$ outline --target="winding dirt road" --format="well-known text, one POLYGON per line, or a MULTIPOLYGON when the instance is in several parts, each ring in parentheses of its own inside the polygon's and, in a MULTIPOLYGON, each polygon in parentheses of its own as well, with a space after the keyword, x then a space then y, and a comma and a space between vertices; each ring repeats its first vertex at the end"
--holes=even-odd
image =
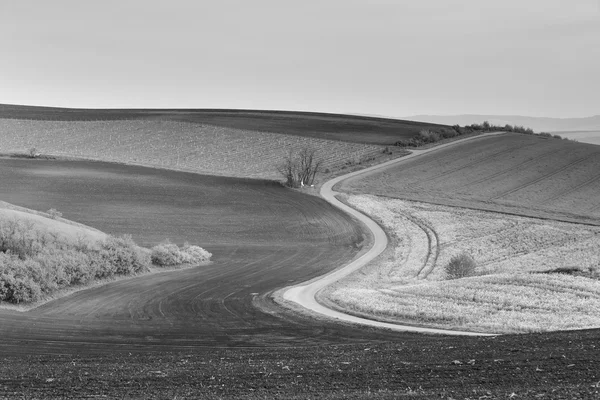
POLYGON ((25 313, 0 308, 0 356, 29 354, 102 353, 137 350, 146 352, 205 347, 272 347, 363 342, 367 340, 392 340, 399 335, 383 331, 365 332, 364 327, 340 325, 334 321, 314 323, 310 317, 291 315, 285 308, 273 303, 268 294, 277 289, 322 275, 339 263, 354 258, 364 231, 349 216, 318 197, 291 191, 274 182, 226 178, 106 163, 44 160, 0 159, 0 197, 11 203, 38 210, 57 208, 68 218, 113 234, 132 233, 135 240, 142 245, 151 246, 167 238, 180 244, 186 241, 203 246, 213 254, 212 265, 137 277, 82 291, 47 303, 25 313))
POLYGON ((492 334, 431 328, 382 322, 351 315, 326 307, 317 301, 316 297, 319 291, 361 268, 379 256, 386 248, 388 244, 387 235, 379 225, 372 219, 340 201, 336 197, 337 193, 333 188, 342 181, 359 176, 363 178, 374 172, 378 172, 382 169, 404 163, 422 155, 434 152, 444 148, 468 141, 500 134, 504 132, 493 132, 458 140, 428 149, 422 150, 413 150, 412 154, 361 170, 337 177, 323 184, 320 191, 321 196, 327 201, 360 221, 371 231, 373 243, 372 247, 364 254, 347 265, 308 283, 284 289, 283 296, 285 300, 293 302, 316 314, 343 321, 358 324, 404 332, 411 332, 467 336, 495 336, 492 334))

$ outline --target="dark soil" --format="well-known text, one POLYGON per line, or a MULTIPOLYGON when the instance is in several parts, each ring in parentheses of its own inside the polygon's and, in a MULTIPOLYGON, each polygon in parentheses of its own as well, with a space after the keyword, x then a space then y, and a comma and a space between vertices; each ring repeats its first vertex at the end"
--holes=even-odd
POLYGON ((36 209, 57 208, 68 218, 114 233, 132 233, 138 242, 150 245, 167 237, 178 243, 188 240, 214 253, 214 263, 208 266, 145 276, 80 292, 24 313, 0 310, 0 398, 178 398, 395 399, 468 398, 595 399, 600 392, 600 330, 476 338, 451 337, 396 333, 314 319, 282 309, 270 297, 273 290, 320 275, 353 257, 359 249, 363 233, 343 214, 316 197, 292 191, 268 181, 221 178, 104 163, 0 159, 0 199, 36 209))
POLYGON ((367 193, 381 196, 504 213, 508 214, 594 225, 600 225, 600 146, 546 138, 538 136, 510 133, 498 136, 479 138, 435 151, 397 164, 392 167, 348 179, 336 186, 336 190, 354 193, 367 193))
POLYGON ((364 331, 364 343, 347 345, 333 344, 322 346, 293 346, 282 348, 212 348, 194 347, 182 348, 174 345, 108 347, 101 351, 92 352, 84 348, 65 348, 65 355, 5 355, 0 370, 0 397, 13 398, 86 398, 90 397, 163 399, 204 398, 258 399, 273 398, 300 399, 400 399, 600 399, 600 356, 598 347, 599 331, 587 331, 538 335, 510 336, 483 339, 439 337, 404 334, 383 343, 370 340, 370 332, 364 331))
POLYGON ((152 119, 192 122, 238 129, 287 134, 360 143, 383 145, 392 145, 400 140, 410 138, 423 129, 447 127, 442 125, 394 119, 319 113, 282 111, 236 110, 191 109, 76 109, 24 106, 0 104, 0 118, 70 121, 152 119))

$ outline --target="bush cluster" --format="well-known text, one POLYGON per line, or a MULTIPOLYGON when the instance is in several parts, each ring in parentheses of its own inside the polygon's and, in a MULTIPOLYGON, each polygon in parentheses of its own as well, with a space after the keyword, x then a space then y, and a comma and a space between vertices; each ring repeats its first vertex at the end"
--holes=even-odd
MULTIPOLYGON (((521 126, 511 125, 499 126, 490 124, 487 120, 482 123, 462 126, 455 125, 450 128, 441 128, 423 129, 416 135, 408 139, 397 141, 394 145, 402 147, 418 147, 430 143, 434 143, 439 141, 445 139, 477 132, 486 132, 503 131, 534 135, 535 133, 532 129, 521 126)), ((538 134, 539 136, 563 139, 560 135, 553 135, 549 133, 543 132, 538 134)))
POLYGON ((51 294, 57 290, 68 286, 87 283, 95 279, 107 278, 119 275, 128 275, 148 271, 150 264, 150 256, 136 245, 130 236, 115 237, 111 235, 103 241, 92 243, 80 240, 76 243, 71 243, 51 233, 34 228, 33 223, 16 220, 0 220, 0 302, 21 303, 39 300, 42 296, 51 294))
POLYGON ((464 252, 459 254, 452 257, 450 261, 445 267, 446 275, 448 279, 457 279, 466 277, 474 275, 476 267, 476 264, 473 258, 467 253, 464 252))
POLYGON ((182 248, 168 241, 166 241, 153 247, 150 255, 152 263, 159 266, 171 266, 185 264, 196 264, 208 261, 212 255, 211 253, 200 247, 187 244, 186 242, 182 248))
POLYGON ((409 139, 403 140, 396 142, 396 146, 407 147, 418 147, 430 143, 434 143, 444 139, 451 138, 464 134, 457 130, 454 127, 452 128, 426 129, 421 130, 417 135, 409 139))

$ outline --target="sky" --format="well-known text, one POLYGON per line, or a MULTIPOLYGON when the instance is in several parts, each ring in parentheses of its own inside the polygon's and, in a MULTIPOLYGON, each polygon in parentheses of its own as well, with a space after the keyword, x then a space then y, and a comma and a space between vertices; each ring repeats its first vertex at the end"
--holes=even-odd
POLYGON ((420 114, 500 114, 557 117, 580 117, 600 114, 600 0, 295 0, 241 0, 187 1, 117 0, 90 1, 72 0, 0 0, 0 103, 86 108, 222 108, 314 111, 399 117, 420 114))

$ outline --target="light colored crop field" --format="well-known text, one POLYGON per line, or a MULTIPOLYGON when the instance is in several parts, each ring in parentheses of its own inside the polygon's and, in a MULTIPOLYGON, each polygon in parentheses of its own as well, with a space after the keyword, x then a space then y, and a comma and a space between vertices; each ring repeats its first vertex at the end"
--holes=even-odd
POLYGON ((341 168, 348 163, 357 163, 381 155, 386 146, 361 144, 290 135, 225 128, 186 122, 151 120, 81 121, 47 121, 0 119, 0 152, 24 152, 33 147, 43 154, 61 155, 130 163, 191 171, 215 175, 226 176, 279 179, 275 166, 292 150, 298 150, 306 146, 315 149, 318 157, 324 159, 324 168, 332 170, 341 168))
POLYGON ((326 289, 320 296, 338 307, 354 314, 392 321, 486 332, 528 332, 599 327, 600 320, 600 227, 506 215, 498 213, 363 195, 347 197, 349 203, 379 221, 392 236, 392 246, 378 261, 326 289), (444 269, 451 257, 463 252, 471 254, 478 265, 474 276, 448 281, 444 269), (575 268, 582 272, 570 275, 552 272, 558 268, 575 268))

